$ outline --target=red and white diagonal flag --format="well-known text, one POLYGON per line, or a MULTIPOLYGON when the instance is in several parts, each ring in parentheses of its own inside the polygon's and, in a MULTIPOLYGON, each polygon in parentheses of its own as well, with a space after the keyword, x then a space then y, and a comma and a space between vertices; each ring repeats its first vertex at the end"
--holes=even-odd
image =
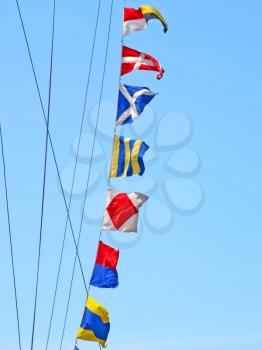
POLYGON ((126 193, 120 192, 109 188, 107 191, 106 206, 102 226, 102 231, 112 231, 133 232, 137 232, 138 218, 138 209, 148 200, 147 196, 143 194, 138 192, 126 193))
POLYGON ((164 70, 159 63, 155 58, 145 53, 140 52, 136 50, 123 46, 122 51, 122 64, 121 75, 123 75, 131 72, 135 70, 143 70, 156 71, 160 73, 157 75, 157 79, 161 79, 164 73, 164 70))

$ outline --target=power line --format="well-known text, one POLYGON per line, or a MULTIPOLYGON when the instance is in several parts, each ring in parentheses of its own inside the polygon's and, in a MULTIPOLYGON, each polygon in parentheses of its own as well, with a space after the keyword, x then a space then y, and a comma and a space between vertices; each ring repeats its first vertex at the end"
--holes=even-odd
MULTIPOLYGON (((48 137, 55 165, 56 171, 58 176, 59 184, 61 191, 66 210, 70 227, 70 229, 75 247, 80 268, 83 281, 86 290, 87 292, 87 285, 86 283, 82 265, 77 246, 77 243, 75 237, 72 223, 63 187, 60 173, 56 156, 52 139, 49 128, 47 128, 48 133, 48 137)), ((25 41, 27 49, 31 67, 38 96, 41 107, 43 119, 46 126, 47 126, 47 121, 45 111, 41 94, 37 77, 35 68, 27 35, 20 7, 18 0, 15 0, 20 20, 25 41)))
MULTIPOLYGON (((96 18, 92 47, 89 67, 86 86, 83 107, 82 116, 80 126, 79 136, 76 155, 74 166, 73 177, 71 186, 68 207, 70 213, 72 197, 75 182, 76 172, 79 157, 79 153, 82 136, 83 131, 83 127, 86 113, 87 98, 89 90, 91 73, 93 62, 94 53, 97 34, 98 24, 100 13, 101 4, 101 0, 99 0, 96 18)), ((52 306, 50 319, 46 343, 46 350, 48 349, 50 334, 51 330, 56 299, 58 287, 60 276, 62 262, 64 251, 65 242, 67 233, 68 223, 68 217, 67 215, 65 226, 60 255, 59 261, 56 281, 52 306)))
POLYGON ((37 302, 38 296, 39 274, 40 267, 41 251, 42 241, 43 225, 44 209, 45 201, 46 179, 47 170, 48 148, 48 134, 50 118, 51 97, 52 89, 52 84, 53 62, 54 44, 55 24, 56 4, 56 0, 53 1, 52 28, 52 32, 51 49, 50 58, 49 81, 48 106, 47 118, 46 133, 45 142, 44 165, 44 170, 42 187, 41 210, 40 226, 39 233, 38 253, 37 262, 37 272, 35 290, 34 310, 33 315, 33 321, 31 341, 31 350, 33 350, 34 346, 35 324, 36 320, 37 302))
MULTIPOLYGON (((82 210, 81 216, 80 227, 79 229, 77 247, 79 247, 81 236, 82 231, 84 214, 87 196, 89 185, 90 177, 92 166, 96 139, 99 119, 101 107, 102 97, 104 86, 105 76, 107 64, 109 45, 111 30, 112 17, 113 7, 113 0, 111 0, 109 20, 107 35, 106 47, 102 77, 98 107, 96 119, 94 135, 92 145, 91 155, 88 172, 85 192, 82 210)), ((66 311, 63 327, 62 335, 60 343, 60 350, 62 349, 63 342, 68 313, 70 302, 75 271, 77 256, 75 255, 74 263, 72 273, 70 284, 69 292, 67 300, 66 311)), ((87 294, 89 294, 90 286, 90 282, 89 284, 87 294)), ((101 231, 99 236, 101 238, 101 231)))
POLYGON ((0 132, 1 146, 1 150, 3 166, 3 173, 4 177, 5 193, 6 204, 7 216, 8 225, 9 241, 10 246, 11 262, 12 270, 13 282, 14 294, 15 298, 16 318, 17 323, 18 341, 19 349, 22 350, 21 342, 20 323, 18 304, 17 287, 16 281, 15 266, 14 261, 13 244, 11 226, 10 214, 9 203, 9 199, 7 181, 6 166, 5 157, 4 146, 2 130, 1 123, 0 126, 0 132))

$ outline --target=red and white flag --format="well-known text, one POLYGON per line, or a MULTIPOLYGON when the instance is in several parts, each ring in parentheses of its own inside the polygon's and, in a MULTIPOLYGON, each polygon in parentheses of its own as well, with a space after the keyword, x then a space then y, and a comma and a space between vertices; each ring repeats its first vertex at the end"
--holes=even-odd
POLYGON ((143 194, 138 192, 126 193, 120 192, 109 188, 107 191, 106 206, 102 226, 102 231, 111 231, 133 232, 137 232, 138 218, 138 211, 141 206, 148 200, 147 196, 143 194))
POLYGON ((140 52, 136 50, 123 46, 122 51, 122 64, 121 75, 123 75, 131 72, 135 70, 143 70, 156 71, 160 73, 157 75, 157 79, 161 79, 164 73, 164 70, 156 59, 148 54, 140 52))
POLYGON ((156 19, 161 21, 163 25, 164 29, 164 32, 167 32, 168 28, 168 26, 164 18, 158 10, 152 6, 144 5, 145 6, 141 6, 137 9, 131 8, 124 8, 124 13, 123 36, 129 35, 131 33, 135 31, 144 30, 147 26, 149 20, 156 19))
POLYGON ((143 13, 141 9, 128 8, 124 8, 124 19, 123 32, 123 36, 125 36, 129 34, 134 31, 144 30, 147 26, 147 22, 143 13))

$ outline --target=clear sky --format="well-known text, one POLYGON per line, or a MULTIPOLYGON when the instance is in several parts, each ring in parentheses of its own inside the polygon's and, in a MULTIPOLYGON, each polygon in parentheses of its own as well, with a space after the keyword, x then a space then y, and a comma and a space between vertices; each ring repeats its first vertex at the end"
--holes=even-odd
MULTIPOLYGON (((261 75, 262 46, 261 37, 262 3, 258 0, 206 1, 153 0, 147 3, 158 8, 169 23, 169 31, 165 36, 160 23, 151 21, 147 30, 126 38, 127 45, 155 56, 165 68, 166 74, 160 82, 155 79, 155 73, 137 72, 126 76, 122 81, 135 85, 147 86, 160 94, 132 128, 119 129, 121 134, 139 137, 150 145, 151 151, 147 157, 147 168, 143 178, 111 182, 122 191, 143 191, 151 196, 148 204, 140 212, 140 236, 115 234, 102 236, 105 241, 121 248, 119 266, 120 287, 115 290, 91 290, 92 295, 108 309, 111 319, 111 331, 108 341, 109 349, 144 350, 257 350, 262 348, 262 298, 261 265, 262 226, 261 222, 262 170, 260 159, 261 141, 261 75)), ((23 349, 29 349, 31 334, 43 167, 45 130, 14 0, 0 4, 0 41, 1 45, 0 84, 0 117, 5 140, 10 201, 22 334, 23 349)), ((84 91, 90 56, 97 1, 58 1, 51 117, 51 130, 65 189, 68 193, 75 153, 75 144, 79 129, 84 91)), ((122 1, 115 1, 109 55, 95 158, 80 250, 86 279, 89 280, 95 256, 107 180, 106 175, 110 156, 117 99, 121 41, 122 1)), ((49 153, 39 298, 37 311, 35 349, 44 350, 59 254, 66 216, 52 157, 49 153)), ((81 163, 78 171, 71 218, 77 234, 79 225, 96 108, 100 88, 110 1, 102 0, 103 8, 100 19, 90 93, 88 97, 84 141, 81 148, 81 163)), ((47 100, 52 1, 20 0, 45 106, 47 100)), ((17 350, 15 314, 1 164, 0 169, 0 308, 1 312, 0 329, 1 349, 17 350)), ((59 346, 74 253, 74 248, 69 230, 49 349, 56 350, 59 346)), ((73 349, 74 337, 81 320, 85 299, 85 290, 77 267, 63 349, 73 349)), ((98 349, 96 344, 80 343, 80 349, 98 349)), ((127 6, 137 7, 142 3, 137 0, 126 0, 127 6)))

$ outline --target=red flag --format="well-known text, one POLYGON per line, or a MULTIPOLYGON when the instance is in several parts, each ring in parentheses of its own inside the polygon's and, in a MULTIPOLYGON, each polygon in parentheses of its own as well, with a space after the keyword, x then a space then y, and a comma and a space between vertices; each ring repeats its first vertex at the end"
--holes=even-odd
POLYGON ((125 36, 134 31, 141 30, 145 29, 147 26, 147 22, 143 13, 141 9, 125 8, 124 11, 124 19, 123 32, 123 36, 125 36))
POLYGON ((118 285, 118 274, 116 269, 119 257, 119 251, 111 247, 100 241, 95 265, 91 279, 90 284, 93 286, 101 288, 116 288, 118 285))
POLYGON ((131 72, 135 70, 143 70, 156 71, 160 73, 157 75, 157 79, 161 79, 164 73, 164 70, 159 63, 155 58, 145 53, 140 52, 136 50, 123 46, 122 51, 122 66, 121 75, 123 75, 131 72))
POLYGON ((151 6, 146 5, 142 6, 141 5, 138 9, 130 8, 125 8, 124 11, 124 16, 123 35, 125 36, 135 31, 142 30, 144 30, 147 26, 148 21, 152 19, 157 19, 161 21, 164 27, 164 32, 167 32, 168 28, 168 26, 165 20, 158 10, 151 6))
POLYGON ((107 245, 101 241, 99 242, 99 246, 97 254, 96 263, 108 268, 115 269, 116 269, 119 257, 119 251, 107 245))
POLYGON ((108 231, 115 230, 123 232, 137 232, 139 208, 148 200, 147 196, 143 194, 138 192, 126 193, 121 192, 108 188, 106 202, 106 207, 103 220, 102 227, 102 231, 108 231))

